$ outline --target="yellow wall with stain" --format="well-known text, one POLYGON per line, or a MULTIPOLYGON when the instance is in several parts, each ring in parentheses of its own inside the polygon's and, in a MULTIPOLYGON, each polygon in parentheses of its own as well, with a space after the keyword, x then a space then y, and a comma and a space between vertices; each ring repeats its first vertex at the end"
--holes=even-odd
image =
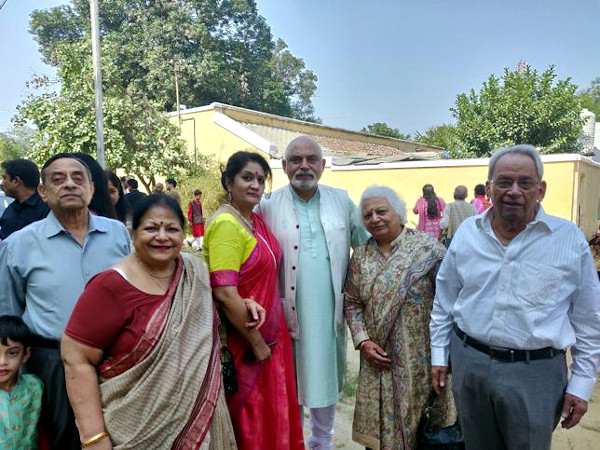
MULTIPOLYGON (((473 189, 476 184, 485 182, 487 178, 487 160, 480 160, 478 165, 462 165, 427 167, 419 167, 417 162, 410 167, 392 168, 383 169, 364 167, 359 170, 351 170, 327 167, 321 179, 321 183, 347 190, 351 197, 357 204, 364 189, 374 184, 388 186, 394 189, 404 200, 407 206, 407 224, 414 228, 419 220, 412 210, 416 201, 421 195, 421 189, 424 184, 430 183, 435 187, 436 193, 448 203, 454 201, 453 194, 456 185, 465 185, 469 191, 468 201, 473 198, 473 189)), ((544 162, 544 178, 547 183, 546 196, 542 203, 547 213, 575 222, 580 218, 580 225, 586 236, 591 237, 597 228, 596 218, 600 189, 600 167, 578 161, 544 162), (583 180, 579 188, 577 181, 578 176, 583 180)), ((273 189, 288 183, 287 178, 281 169, 274 169, 273 189)))
MULTIPOLYGON (((485 182, 487 178, 487 159, 475 160, 398 163, 392 168, 361 166, 357 168, 332 167, 329 163, 321 179, 322 183, 347 190, 354 201, 358 202, 365 187, 376 184, 389 186, 396 190, 407 204, 407 223, 411 226, 416 226, 417 218, 412 209, 421 192, 422 185, 429 183, 434 185, 437 194, 447 202, 453 201, 453 192, 456 185, 465 185, 469 191, 468 201, 473 198, 473 189, 476 184, 485 182)), ((543 205, 547 213, 578 223, 586 236, 591 237, 597 229, 600 200, 600 167, 571 155, 561 155, 570 161, 544 161, 544 177, 548 186, 543 205)), ((267 154, 213 122, 215 108, 202 111, 188 112, 182 115, 181 134, 187 145, 192 160, 195 154, 214 155, 218 161, 225 162, 230 155, 239 150, 255 151, 268 158, 267 154)), ((288 180, 281 168, 273 168, 273 190, 286 184, 288 180)), ((244 112, 228 111, 228 115, 239 121, 251 119, 244 116, 244 112)), ((178 124, 178 117, 173 115, 169 118, 174 124, 178 124)), ((277 166, 279 161, 273 161, 273 165, 277 166)))
MULTIPOLYGON (((218 162, 226 162, 229 157, 238 150, 245 150, 258 152, 265 156, 266 154, 222 127, 214 123, 213 118, 216 110, 205 110, 207 111, 190 112, 182 114, 181 131, 181 137, 185 140, 190 157, 194 160, 194 155, 213 155, 218 162), (196 140, 194 142, 194 125, 195 131, 196 140)), ((175 115, 169 117, 173 124, 178 125, 178 117, 175 115)))

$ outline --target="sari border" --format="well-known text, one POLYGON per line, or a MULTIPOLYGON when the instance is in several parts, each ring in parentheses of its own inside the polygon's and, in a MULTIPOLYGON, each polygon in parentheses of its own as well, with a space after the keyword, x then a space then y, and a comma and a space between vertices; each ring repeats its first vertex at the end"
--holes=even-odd
POLYGON ((221 343, 218 331, 219 317, 215 310, 214 315, 212 335, 213 339, 213 348, 211 354, 211 358, 207 369, 207 373, 196 396, 196 400, 188 421, 174 442, 172 448, 173 450, 198 449, 203 442, 211 426, 215 411, 222 382, 220 357, 221 353, 220 348, 221 343))
POLYGON ((210 273, 210 283, 212 288, 227 286, 237 286, 239 283, 239 272, 234 270, 218 270, 210 273))

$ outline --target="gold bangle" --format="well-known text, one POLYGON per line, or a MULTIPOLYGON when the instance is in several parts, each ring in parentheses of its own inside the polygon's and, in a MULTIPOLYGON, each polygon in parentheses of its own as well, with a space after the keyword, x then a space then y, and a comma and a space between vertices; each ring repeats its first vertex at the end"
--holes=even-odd
POLYGON ((109 433, 105 431, 102 432, 97 434, 86 440, 82 442, 81 443, 81 448, 85 448, 97 443, 98 442, 108 437, 109 437, 109 433))

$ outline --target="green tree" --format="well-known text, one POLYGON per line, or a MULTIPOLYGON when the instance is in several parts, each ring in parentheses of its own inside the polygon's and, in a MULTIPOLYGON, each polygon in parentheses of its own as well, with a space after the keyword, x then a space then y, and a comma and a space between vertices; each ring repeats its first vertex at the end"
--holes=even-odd
POLYGON ((273 69, 275 77, 283 84, 285 96, 291 100, 292 117, 302 120, 320 123, 320 119, 314 116, 314 107, 311 100, 317 89, 317 76, 311 71, 305 69, 305 64, 303 60, 292 55, 283 39, 278 39, 275 45, 272 58, 273 69))
POLYGON ((0 162, 25 157, 31 149, 31 139, 34 133, 34 131, 27 127, 15 127, 6 133, 0 133, 0 162))
POLYGON ((600 77, 599 77, 592 81, 590 87, 582 91, 581 94, 582 107, 586 108, 591 111, 596 115, 598 121, 600 121, 600 77))
MULTIPOLYGON (((58 47, 56 54, 62 63, 58 66, 58 78, 62 83, 57 91, 50 80, 41 77, 36 80, 37 94, 18 107, 19 113, 14 122, 21 125, 30 120, 38 129, 33 139, 29 156, 40 164, 50 156, 58 152, 75 151, 91 154, 96 154, 95 117, 91 51, 87 53, 81 49, 87 46, 85 42, 74 42, 58 47)), ((178 174, 191 166, 183 142, 179 139, 177 128, 170 123, 160 107, 142 94, 128 91, 117 85, 110 85, 104 88, 104 112, 106 161, 107 167, 122 168, 136 176, 149 191, 154 186, 156 174, 178 174)), ((109 52, 102 59, 112 57, 109 52)), ((111 65, 106 65, 109 76, 111 65)))
POLYGON ((390 137, 400 139, 409 140, 411 135, 402 133, 396 128, 391 128, 387 123, 381 122, 376 122, 360 129, 362 133, 363 132, 381 136, 390 137))
POLYGON ((465 152, 464 153, 463 145, 457 135, 456 127, 450 124, 441 124, 443 125, 433 126, 427 129, 423 134, 417 133, 415 137, 416 141, 426 144, 441 147, 449 151, 450 157, 455 157, 464 156, 465 152))
POLYGON ((526 65, 521 69, 513 71, 505 69, 502 78, 491 75, 478 93, 473 89, 467 94, 461 94, 457 96, 455 107, 450 109, 457 120, 456 133, 463 145, 461 156, 471 156, 484 157, 489 156, 492 150, 500 146, 528 143, 541 148, 542 153, 572 152, 579 149, 578 138, 580 134, 582 122, 579 116, 581 105, 580 97, 576 94, 577 86, 568 79, 557 81, 554 65, 541 74, 526 65))
MULTIPOLYGON (((316 88, 316 76, 304 68, 303 61, 292 56, 283 42, 274 43, 268 25, 258 13, 253 0, 179 0, 175 2, 114 0, 104 0, 100 5, 106 157, 108 166, 120 167, 137 176, 147 189, 154 187, 155 175, 179 175, 192 167, 176 128, 165 117, 164 110, 176 110, 175 81, 179 84, 180 104, 203 105, 216 101, 309 120, 313 112, 311 100, 316 88)), ((32 154, 39 162, 54 152, 67 150, 95 154, 94 104, 89 19, 89 1, 73 0, 71 4, 33 12, 30 27, 45 61, 57 68, 59 86, 44 77, 38 77, 30 84, 36 91, 19 109, 18 123, 33 122, 37 128, 32 154)), ((201 159, 200 164, 210 165, 201 159)))
MULTIPOLYGON (((274 42, 269 26, 259 14, 254 0, 201 0, 155 1, 105 0, 101 2, 100 27, 103 51, 112 56, 105 61, 112 66, 111 73, 104 76, 105 86, 117 85, 129 92, 143 92, 148 99, 160 105, 166 110, 176 110, 175 77, 179 86, 181 104, 198 106, 217 101, 281 115, 302 118, 312 118, 312 98, 316 89, 316 76, 304 67, 304 62, 290 53, 283 41, 274 42)), ((54 65, 61 65, 61 47, 67 44, 89 40, 89 2, 85 0, 73 0, 71 5, 37 11, 32 14, 31 31, 39 44, 45 61, 54 65)))

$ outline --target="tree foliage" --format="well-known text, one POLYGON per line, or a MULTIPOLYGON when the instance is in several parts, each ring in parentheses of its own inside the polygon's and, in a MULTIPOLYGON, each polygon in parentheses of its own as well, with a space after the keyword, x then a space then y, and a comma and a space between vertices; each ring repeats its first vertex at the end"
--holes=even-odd
POLYGON ((458 94, 455 107, 450 109, 457 120, 456 133, 463 145, 460 156, 473 157, 486 157, 497 147, 522 143, 528 143, 541 148, 542 153, 555 153, 577 151, 582 122, 579 116, 581 105, 580 99, 576 92, 577 86, 572 83, 569 78, 557 81, 553 65, 541 74, 526 65, 522 69, 513 71, 505 69, 501 79, 491 74, 479 92, 472 90, 467 94, 458 94))
POLYGON ((596 115, 596 120, 600 122, 600 77, 599 77, 592 81, 590 87, 582 91, 581 94, 582 107, 586 108, 591 111, 596 115))
POLYGON ((415 137, 416 141, 426 144, 441 147, 448 150, 450 157, 459 157, 463 152, 463 145, 457 135, 456 127, 450 124, 441 124, 443 125, 433 126, 427 129, 423 134, 417 133, 415 137))
POLYGON ((363 132, 381 136, 390 137, 400 139, 409 140, 411 135, 402 133, 396 128, 391 128, 387 123, 381 122, 376 122, 360 129, 362 133, 363 132))
MULTIPOLYGON (((176 80, 179 86, 180 104, 197 106, 219 101, 266 112, 314 120, 311 99, 316 90, 316 76, 305 68, 302 60, 291 55, 284 42, 274 42, 269 27, 259 14, 254 0, 192 0, 160 1, 102 0, 100 4, 100 20, 106 157, 108 167, 123 167, 128 173, 135 174, 148 189, 154 185, 154 175, 179 175, 191 165, 177 130, 166 118, 165 111, 176 110, 176 80)), ((45 62, 57 68, 58 84, 39 76, 30 85, 36 90, 19 109, 18 123, 33 122, 39 130, 34 139, 33 155, 39 161, 58 151, 80 151, 92 154, 96 153, 93 79, 89 11, 89 0, 72 0, 70 4, 33 12, 30 27, 45 62)), ((200 164, 211 165, 202 159, 200 164)))
POLYGON ((26 157, 31 148, 31 144, 30 142, 34 131, 26 127, 15 127, 6 133, 0 133, 0 162, 20 158, 26 157))
MULTIPOLYGON (((282 40, 274 42, 269 26, 259 14, 254 0, 189 0, 161 1, 104 0, 100 4, 100 27, 103 51, 110 55, 105 62, 113 66, 112 76, 105 78, 105 85, 117 84, 127 91, 144 92, 150 101, 156 102, 166 110, 176 110, 175 76, 178 80, 181 104, 199 106, 216 101, 286 116, 305 118, 312 115, 311 99, 315 92, 317 79, 313 72, 305 69, 304 62, 291 54, 282 40)), ((56 65, 60 63, 60 47, 66 43, 80 42, 89 36, 89 0, 72 0, 72 5, 33 12, 31 28, 46 62, 56 65)))

